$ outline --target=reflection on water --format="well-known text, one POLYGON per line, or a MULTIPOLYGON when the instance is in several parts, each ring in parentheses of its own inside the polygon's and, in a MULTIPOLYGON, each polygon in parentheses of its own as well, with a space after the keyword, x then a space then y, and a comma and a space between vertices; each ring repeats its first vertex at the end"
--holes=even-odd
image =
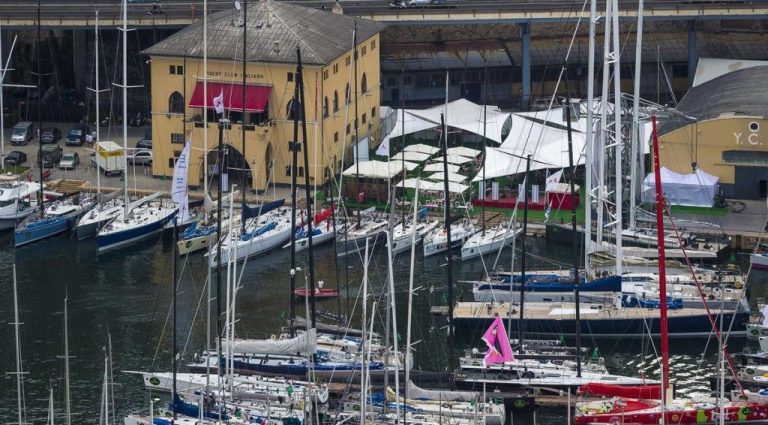
MULTIPOLYGON (((115 390, 119 414, 145 408, 145 395, 139 379, 119 371, 134 370, 170 370, 171 243, 168 239, 155 240, 130 248, 98 255, 94 241, 78 243, 63 235, 17 250, 9 248, 0 251, 0 265, 17 264, 22 347, 28 420, 38 422, 45 419, 49 386, 53 387, 57 410, 63 413, 63 298, 68 295, 72 406, 75 421, 95 422, 100 402, 104 351, 110 336, 114 355, 115 390)), ((282 320, 289 308, 289 251, 279 250, 265 257, 249 260, 238 279, 242 288, 237 295, 237 335, 245 337, 265 337, 279 333, 282 320)), ((419 258, 416 263, 413 328, 417 369, 448 370, 446 332, 442 321, 428 314, 430 305, 445 301, 445 259, 441 257, 419 258)), ((207 270, 202 255, 194 255, 177 262, 181 277, 178 295, 178 346, 187 361, 205 345, 205 300, 207 270)), ((359 320, 360 304, 356 300, 361 287, 362 274, 359 257, 337 262, 331 244, 316 251, 316 277, 330 287, 341 287, 342 299, 323 302, 318 310, 351 315, 359 320)), ((716 357, 714 342, 673 340, 671 344, 673 377, 682 395, 707 391, 706 375, 716 357)), ((611 372, 658 377, 658 366, 654 360, 654 348, 649 340, 590 340, 586 342, 597 347, 597 355, 604 356, 611 372)), ((409 259, 405 253, 397 256, 394 266, 400 342, 405 340, 409 259)), ((372 257, 369 274, 373 297, 382 306, 381 290, 386 282, 386 254, 380 247, 372 257)), ((11 271, 4 268, 0 270, 0 321, 12 322, 11 271)), ((5 374, 0 405, 0 419, 15 418, 16 394, 13 376, 5 374)), ((14 371, 13 326, 1 326, 0 337, 5 343, 0 355, 3 373, 14 371)), ((548 246, 542 238, 529 241, 533 253, 538 256, 552 256, 566 267, 571 254, 561 246, 548 246)), ((478 278, 494 259, 484 263, 480 259, 463 264, 455 262, 455 280, 478 278)), ((477 344, 483 329, 463 332, 457 339, 456 352, 477 344)), ((537 412, 540 424, 565 417, 565 410, 549 409, 537 412)), ((458 283, 456 293, 458 299, 471 300, 469 284, 458 283)), ((758 285, 751 290, 755 297, 765 297, 766 285, 758 285)), ((0 237, 0 246, 10 247, 11 237, 6 233, 0 237)), ((378 329, 383 330, 384 310, 377 309, 378 329)), ((506 270, 511 260, 508 249, 500 258, 506 270)), ((765 281, 765 276, 754 275, 750 281, 765 281)), ((306 276, 301 271, 298 281, 303 284, 306 276)), ((304 305, 296 304, 297 311, 304 312, 304 305)), ((299 261, 305 262, 305 254, 300 254, 299 261)))

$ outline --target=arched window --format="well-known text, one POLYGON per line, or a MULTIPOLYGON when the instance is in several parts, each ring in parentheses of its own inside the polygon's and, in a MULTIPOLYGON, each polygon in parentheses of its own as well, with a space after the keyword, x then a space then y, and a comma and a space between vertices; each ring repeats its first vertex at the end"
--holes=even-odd
POLYGON ((338 92, 336 91, 334 91, 333 104, 333 111, 336 112, 339 110, 339 103, 338 92))
POLYGON ((168 113, 184 114, 184 97, 180 93, 175 91, 170 96, 168 102, 168 113))
POLYGON ((361 85, 361 93, 363 94, 367 93, 367 77, 365 73, 362 74, 361 85))
POLYGON ((300 116, 300 112, 301 104, 292 98, 287 104, 286 113, 287 119, 291 120, 295 119, 300 116))
POLYGON ((328 97, 324 97, 322 113, 324 118, 327 118, 329 114, 329 102, 328 97))
POLYGON ((345 104, 348 105, 350 104, 350 100, 351 94, 350 89, 350 85, 351 84, 347 83, 345 91, 345 104))

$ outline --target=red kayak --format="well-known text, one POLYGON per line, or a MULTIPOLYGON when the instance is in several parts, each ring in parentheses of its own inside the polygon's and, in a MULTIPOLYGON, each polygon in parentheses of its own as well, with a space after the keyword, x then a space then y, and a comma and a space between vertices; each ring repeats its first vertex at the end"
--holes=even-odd
MULTIPOLYGON (((316 298, 329 298, 338 297, 339 293, 338 289, 324 288, 315 288, 314 294, 316 298)), ((307 297, 311 295, 311 291, 306 288, 299 288, 294 290, 294 295, 298 297, 307 297)))

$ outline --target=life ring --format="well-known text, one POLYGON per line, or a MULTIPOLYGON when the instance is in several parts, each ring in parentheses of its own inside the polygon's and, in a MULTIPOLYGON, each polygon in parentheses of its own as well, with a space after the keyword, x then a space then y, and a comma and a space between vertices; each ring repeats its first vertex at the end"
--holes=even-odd
POLYGON ((736 279, 733 285, 735 289, 742 289, 743 285, 743 283, 741 279, 736 279))
POLYGON ((747 416, 752 413, 752 409, 748 407, 743 407, 740 411, 741 414, 745 416, 747 416))
POLYGON ((759 329, 753 328, 750 330, 750 334, 754 336, 758 336, 760 333, 759 329))
POLYGON ((185 246, 186 248, 190 248, 192 245, 192 241, 187 241, 185 244, 185 246))
POLYGON ((673 413, 670 418, 672 421, 673 422, 678 422, 680 419, 680 415, 677 413, 673 413))

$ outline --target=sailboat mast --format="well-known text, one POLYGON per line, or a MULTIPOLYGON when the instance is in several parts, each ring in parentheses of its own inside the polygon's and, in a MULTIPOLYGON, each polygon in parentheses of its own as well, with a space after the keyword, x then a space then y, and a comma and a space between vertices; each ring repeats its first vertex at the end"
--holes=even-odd
MULTIPOLYGON (((222 329, 221 325, 222 303, 222 246, 222 189, 223 167, 223 131, 229 120, 224 118, 223 115, 219 118, 218 131, 217 164, 218 183, 217 186, 217 222, 216 239, 217 243, 216 247, 217 251, 216 256, 216 272, 217 286, 216 290, 217 314, 216 327, 217 325, 217 373, 219 385, 221 387, 222 379, 221 357, 222 353, 222 329)), ((231 215, 228 220, 234 220, 231 215)), ((228 232, 226 238, 230 237, 228 232)))
MULTIPOLYGON (((94 91, 95 95, 95 108, 96 118, 95 122, 96 136, 95 144, 100 141, 100 98, 99 71, 99 13, 96 9, 95 16, 95 29, 94 33, 95 47, 95 87, 94 91)), ((97 203, 100 204, 101 196, 100 175, 100 171, 98 167, 98 152, 96 152, 97 165, 96 169, 97 187, 97 203)), ((86 131, 88 128, 86 124, 86 131)))
MULTIPOLYGON (((404 360, 405 368, 405 375, 403 396, 406 401, 408 398, 408 385, 410 381, 410 369, 408 361, 411 351, 411 328, 413 304, 413 290, 415 270, 416 240, 416 232, 414 228, 411 241, 412 244, 411 249, 408 298, 408 310, 406 334, 406 344, 404 360)), ((420 180, 417 176, 414 200, 414 205, 413 218, 415 224, 418 211, 418 198, 419 192, 420 180)), ((403 414, 403 423, 407 424, 405 408, 403 414)))
POLYGON ((453 359, 453 319, 454 307, 453 296, 452 251, 451 228, 450 205, 450 197, 447 162, 448 136, 448 131, 444 114, 441 113, 441 123, 443 147, 443 169, 444 179, 443 183, 444 193, 444 214, 447 248, 447 269, 448 325, 448 365, 450 369, 453 359))
POLYGON ((38 163, 40 170, 40 212, 41 218, 45 213, 45 201, 43 180, 44 182, 43 173, 44 168, 43 166, 42 143, 41 139, 42 127, 41 107, 42 97, 42 88, 41 45, 41 0, 38 0, 37 5, 37 31, 36 38, 37 82, 37 89, 38 93, 37 104, 37 113, 38 125, 37 129, 38 141, 38 163))
POLYGON ((611 58, 610 45, 611 26, 609 22, 611 11, 611 0, 606 1, 605 30, 604 35, 603 58, 602 83, 601 98, 599 146, 597 150, 598 154, 598 187, 597 194, 598 200, 597 207, 596 242, 598 245, 602 245, 603 239, 603 233, 605 202, 606 198, 605 187, 605 156, 607 129, 608 131, 607 120, 608 114, 607 108, 610 73, 610 62, 611 58))
POLYGON ((16 369, 17 393, 17 416, 18 424, 24 424, 25 414, 23 403, 23 394, 22 390, 23 386, 23 376, 21 356, 21 352, 20 333, 19 329, 20 323, 19 318, 18 297, 16 271, 16 266, 14 263, 13 268, 13 287, 14 309, 14 321, 15 345, 16 351, 15 355, 16 359, 16 369))
MULTIPOLYGON (((402 186, 403 205, 401 207, 402 217, 401 221, 404 230, 406 228, 405 197, 406 193, 405 182, 406 178, 405 157, 405 149, 406 145, 405 136, 405 119, 404 96, 404 86, 405 70, 404 67, 401 69, 400 90, 401 123, 401 163, 403 171, 402 186)), ((413 223, 415 233, 416 219, 415 217, 413 223)))
POLYGON ((622 110, 621 87, 621 50, 619 42, 619 13, 618 0, 612 0, 613 4, 611 17, 613 28, 612 36, 613 40, 614 92, 614 139, 613 143, 614 147, 615 183, 616 187, 614 192, 615 206, 614 231, 615 235, 616 255, 616 275, 622 276, 623 264, 622 234, 623 224, 623 193, 624 183, 622 165, 622 160, 623 134, 621 120, 622 110))
POLYGON ((654 174, 655 180, 656 202, 657 236, 659 256, 658 258, 659 268, 660 317, 661 341, 662 390, 665 394, 669 386, 669 353, 667 311, 666 273, 665 258, 664 227, 664 199, 662 194, 660 170, 659 149, 658 144, 656 116, 652 117, 653 157, 654 174))
POLYGON ((368 343, 367 338, 367 309, 368 287, 369 246, 369 238, 366 238, 363 265, 364 263, 363 278, 362 301, 362 325, 361 329, 362 333, 362 346, 360 352, 362 356, 360 377, 361 381, 361 412, 360 423, 365 425, 367 399, 366 381, 367 375, 366 369, 367 361, 365 351, 365 344, 368 343))
MULTIPOLYGON (((298 105, 301 122, 303 146, 303 153, 305 185, 305 194, 307 205, 306 209, 307 223, 308 253, 310 288, 310 311, 312 327, 316 328, 316 304, 314 266, 313 237, 313 223, 312 196, 310 188, 309 175, 308 142, 305 112, 305 105, 303 72, 300 47, 297 47, 298 73, 298 78, 296 83, 298 86, 299 101, 298 105)), ((293 154, 296 155, 295 149, 293 154)))
POLYGON ((574 240, 574 260, 573 264, 574 274, 574 293, 576 324, 576 355, 577 377, 581 377, 581 354, 580 309, 580 292, 579 288, 580 282, 579 269, 580 251, 579 236, 577 232, 576 216, 575 193, 575 167, 573 157, 572 134, 572 117, 571 115, 572 107, 569 96, 566 96, 565 107, 567 131, 568 147, 570 190, 571 196, 571 223, 574 240))
MULTIPOLYGON (((518 326, 518 333, 519 345, 522 351, 524 339, 524 310, 525 294, 526 272, 526 245, 529 203, 528 198, 530 170, 531 155, 528 154, 526 162, 526 169, 523 186, 523 197, 525 206, 523 216, 523 227, 521 237, 521 260, 520 303, 520 308, 518 326)), ((510 273, 514 273, 513 269, 510 273)))
POLYGON ((247 190, 246 181, 246 142, 245 144, 246 136, 246 73, 247 57, 246 53, 247 37, 247 22, 248 4, 247 0, 243 0, 243 29, 242 52, 242 109, 241 130, 242 136, 241 151, 241 185, 242 189, 241 208, 241 234, 245 234, 246 220, 246 194, 247 190))
POLYGON ((638 16, 636 39, 634 81, 633 112, 631 140, 631 153, 630 160, 631 174, 629 223, 630 229, 635 227, 638 177, 639 147, 639 114, 640 92, 642 56, 643 20, 644 4, 644 0, 639 0, 637 16, 638 16))
POLYGON ((68 300, 65 296, 64 303, 64 356, 65 390, 65 406, 66 424, 71 425, 71 405, 70 390, 69 357, 68 334, 68 300))
POLYGON ((360 201, 359 197, 360 191, 360 173, 359 164, 360 160, 359 156, 358 135, 358 68, 357 34, 357 22, 355 19, 353 30, 353 64, 354 102, 353 137, 354 155, 356 166, 356 193, 358 197, 356 204, 357 227, 359 227, 361 223, 360 201))
POLYGON ((123 170, 124 176, 123 180, 124 188, 124 211, 123 220, 128 220, 129 212, 128 180, 127 176, 128 168, 127 154, 128 150, 127 143, 127 122, 128 118, 127 107, 127 5, 126 0, 123 0, 122 8, 123 16, 122 34, 123 38, 122 49, 122 97, 123 103, 122 107, 123 133, 123 170))
MULTIPOLYGON (((0 70, 0 111, 4 111, 4 100, 3 95, 4 89, 3 84, 5 76, 7 70, 7 66, 4 66, 5 62, 3 61, 2 46, 2 25, 0 22, 0 67, 3 67, 0 70)), ((4 131, 0 131, 0 156, 5 157, 5 146, 4 131)), ((0 114, 0 129, 5 129, 4 120, 4 112, 0 114)))
MULTIPOLYGON (((207 0, 203 0, 203 5, 203 122, 205 131, 203 131, 203 155, 204 175, 205 175, 203 184, 204 192, 204 197, 208 197, 208 118, 208 104, 207 51, 207 32, 208 28, 207 7, 207 0)), ((210 333, 209 331, 206 338, 209 339, 210 333)))
POLYGON ((584 247, 584 260, 585 272, 588 276, 591 270, 588 256, 591 250, 592 242, 591 230, 592 226, 592 178, 593 168, 592 163, 594 159, 594 121, 593 117, 594 103, 595 42, 596 32, 596 0, 590 0, 589 30, 588 53, 587 100, 585 163, 585 179, 584 186, 585 202, 584 247))
MULTIPOLYGON (((483 92, 483 154, 482 152, 483 157, 482 180, 480 184, 483 193, 479 194, 479 195, 483 201, 481 204, 482 228, 482 233, 484 236, 486 222, 485 217, 485 172, 486 166, 485 168, 487 133, 487 81, 488 77, 487 68, 487 61, 484 67, 483 92)), ((514 256, 514 250, 512 255, 514 256)))
POLYGON ((299 119, 297 108, 299 100, 299 83, 298 78, 300 70, 297 65, 296 72, 293 101, 291 103, 293 118, 293 137, 290 146, 292 152, 291 173, 291 225, 290 248, 290 269, 289 324, 289 331, 292 338, 296 335, 293 328, 295 313, 294 292, 296 288, 296 219, 297 197, 297 182, 298 158, 297 160, 299 119))
MULTIPOLYGON (((177 335, 177 288, 178 284, 177 273, 177 259, 176 249, 172 249, 172 277, 173 281, 172 286, 173 290, 172 303, 172 379, 172 411, 174 421, 177 417, 176 397, 177 391, 177 381, 176 377, 177 371, 176 357, 177 349, 176 345, 177 335)), ((173 247, 176 247, 178 236, 177 217, 174 216, 173 221, 173 247)))

